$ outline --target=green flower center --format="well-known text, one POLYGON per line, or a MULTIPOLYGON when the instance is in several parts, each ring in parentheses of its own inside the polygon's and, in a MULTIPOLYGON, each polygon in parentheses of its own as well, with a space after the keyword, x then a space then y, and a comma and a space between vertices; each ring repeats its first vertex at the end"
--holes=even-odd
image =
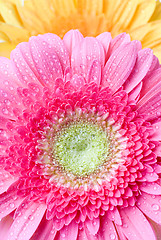
POLYGON ((64 169, 78 176, 83 176, 88 174, 96 170, 99 166, 103 164, 106 159, 109 152, 109 143, 106 132, 100 127, 90 123, 81 122, 81 123, 72 124, 67 127, 61 131, 57 138, 55 142, 55 153, 57 157, 58 162, 61 164, 64 169))

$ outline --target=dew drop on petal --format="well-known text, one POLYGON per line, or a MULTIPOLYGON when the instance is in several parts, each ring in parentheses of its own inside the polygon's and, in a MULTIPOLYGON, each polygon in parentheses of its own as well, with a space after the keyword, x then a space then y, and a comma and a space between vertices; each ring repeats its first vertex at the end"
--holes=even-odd
POLYGON ((154 211, 158 211, 159 209, 159 205, 155 204, 154 205, 153 203, 152 208, 154 211))
POLYGON ((116 238, 115 234, 111 234, 109 235, 111 240, 114 240, 116 238))
POLYGON ((14 203, 10 203, 9 207, 10 205, 10 208, 14 208, 15 207, 14 203))

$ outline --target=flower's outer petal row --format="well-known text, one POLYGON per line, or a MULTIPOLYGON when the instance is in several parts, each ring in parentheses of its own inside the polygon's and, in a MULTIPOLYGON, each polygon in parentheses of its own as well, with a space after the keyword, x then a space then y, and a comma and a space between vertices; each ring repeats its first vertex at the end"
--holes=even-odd
POLYGON ((161 196, 159 196, 148 194, 144 192, 143 191, 140 197, 139 195, 139 197, 136 204, 137 204, 138 208, 146 215, 154 221, 159 224, 161 224, 161 210, 160 212, 161 206, 161 196))
POLYGON ((19 212, 15 218, 8 233, 7 240, 26 240, 30 239, 33 234, 37 228, 46 210, 46 205, 42 203, 41 204, 36 202, 29 202, 25 201, 27 202, 22 203, 20 207, 16 210, 19 211, 19 212))
POLYGON ((133 240, 139 239, 142 240, 148 240, 146 239, 156 240, 156 237, 154 232, 150 224, 146 218, 143 214, 138 208, 134 206, 135 207, 130 207, 122 209, 120 209, 120 213, 123 220, 123 224, 121 227, 123 232, 128 239, 133 240))
MULTIPOLYGON (((100 89, 101 70, 105 63, 105 50, 100 40, 95 41, 94 38, 86 38, 81 41, 84 58, 88 53, 90 59, 86 59, 87 69, 80 70, 80 60, 75 66, 79 68, 74 75, 65 68, 65 60, 69 68, 69 58, 66 48, 60 39, 48 34, 44 37, 32 38, 29 44, 24 43, 26 50, 22 51, 22 43, 13 53, 12 61, 17 80, 20 85, 17 90, 18 96, 16 102, 22 104, 21 111, 16 116, 18 120, 11 131, 7 133, 11 135, 8 141, 9 149, 5 152, 10 154, 0 159, 6 170, 20 177, 19 181, 11 186, 6 193, 0 194, 1 206, 1 213, 3 217, 17 208, 8 238, 12 240, 27 240, 32 236, 44 215, 47 207, 46 219, 53 219, 53 224, 45 222, 45 231, 39 234, 49 239, 53 238, 48 231, 52 229, 54 236, 61 240, 63 235, 68 239, 72 234, 76 240, 83 236, 87 239, 97 239, 102 225, 107 221, 109 226, 118 228, 126 237, 133 239, 140 238, 141 228, 137 225, 145 221, 145 233, 142 239, 146 239, 149 233, 151 240, 155 238, 148 222, 138 208, 133 208, 138 198, 138 207, 153 219, 159 221, 151 212, 147 214, 140 198, 144 197, 157 199, 155 206, 151 206, 158 214, 160 196, 154 196, 161 191, 159 178, 160 170, 159 160, 153 152, 157 146, 158 137, 156 130, 160 123, 149 123, 140 114, 147 113, 147 100, 148 102, 148 113, 154 99, 154 112, 150 112, 148 120, 157 115, 160 110, 160 84, 158 83, 145 98, 140 100, 137 106, 138 112, 130 105, 128 95, 124 90, 116 92, 128 78, 133 69, 133 65, 137 64, 137 55, 139 47, 136 42, 123 44, 113 52, 106 65, 110 73, 110 68, 117 68, 122 59, 128 61, 121 70, 122 79, 115 84, 112 79, 115 74, 111 75, 112 87, 114 88, 113 95, 108 88, 100 89), (41 166, 38 156, 37 142, 43 139, 44 126, 51 127, 48 123, 53 120, 57 125, 58 121, 64 119, 71 120, 70 116, 76 115, 76 110, 81 110, 85 115, 98 113, 97 120, 102 118, 109 126, 110 131, 117 135, 118 149, 123 149, 121 157, 126 160, 113 172, 112 178, 98 188, 93 187, 77 191, 48 181, 50 177, 41 166), (54 55, 58 64, 55 69, 50 68, 48 60, 54 55), (28 64, 27 68, 23 67, 25 73, 27 69, 27 79, 23 79, 20 64, 28 64), (134 224, 129 221, 128 216, 132 219, 135 210, 139 221, 134 224), (63 47, 62 56, 60 56, 58 47, 52 48, 53 43, 63 47), (50 83, 46 83, 43 74, 47 78, 55 71, 55 75, 51 77, 50 83), (129 46, 125 56, 118 49, 129 46), (30 78, 35 77, 32 92, 30 78), (39 54, 46 60, 42 64, 39 60, 39 54), (38 97, 39 102, 36 110, 34 106, 38 97), (96 59, 92 53, 96 50, 96 59), (130 60, 131 70, 127 66, 130 60), (40 207, 40 216, 36 215, 40 207), (95 43, 98 49, 93 50, 95 43), (19 228, 15 227, 20 220, 19 228), (102 223, 101 216, 106 219, 102 223), (51 90, 43 87, 48 85, 51 90), (28 198, 21 204, 24 197, 28 198), (114 58, 116 51, 118 59, 114 58), (133 59, 128 58, 133 53, 133 59), (33 92, 35 86, 38 91, 33 92), (17 143, 13 142, 13 135, 17 143), (25 51, 30 55, 25 56, 25 51), (43 49, 41 53, 39 46, 43 49), (146 189, 144 182, 147 182, 146 189), (40 200, 47 203, 40 203, 40 200), (128 232, 131 227, 131 234, 128 232), (43 68, 43 73, 39 72, 43 68), (123 227, 121 222, 123 217, 123 227), (126 223, 129 227, 125 228, 126 223), (135 233, 135 224, 137 229, 135 233), (26 232, 26 224, 28 224, 26 232)), ((148 68, 143 75, 151 75, 151 70, 158 67, 156 59, 149 53, 151 57, 148 68)), ((136 99, 139 95, 139 91, 134 83, 136 99)), ((142 84, 144 76, 140 75, 137 80, 142 84)), ((74 54, 78 47, 76 46, 71 48, 74 54)), ((68 45, 74 44, 73 39, 68 45)), ((13 104, 11 112, 15 109, 13 104)), ((149 199, 148 204, 151 204, 149 199)))
POLYGON ((107 61, 103 71, 102 86, 105 87, 109 87, 111 90, 112 88, 113 93, 117 91, 123 84, 127 79, 131 73, 135 64, 137 55, 137 51, 136 48, 135 43, 131 42, 132 43, 129 43, 122 45, 115 50, 112 54, 107 61), (118 77, 119 75, 119 79, 118 77))

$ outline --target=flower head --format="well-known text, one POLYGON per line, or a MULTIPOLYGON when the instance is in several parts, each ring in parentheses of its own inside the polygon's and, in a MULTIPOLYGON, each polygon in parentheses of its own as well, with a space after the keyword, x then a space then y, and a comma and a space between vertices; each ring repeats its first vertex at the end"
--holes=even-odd
POLYGON ((115 1, 107 0, 31 0, 0 0, 0 55, 9 57, 12 48, 13 50, 17 44, 24 41, 28 41, 29 37, 35 35, 51 32, 54 33, 63 38, 64 34, 71 29, 79 29, 84 36, 96 36, 101 33, 107 31, 111 32, 113 38, 114 37, 123 32, 128 32, 134 41, 136 39, 141 41, 144 48, 152 48, 156 56, 161 60, 160 48, 161 50, 161 35, 160 31, 161 19, 161 4, 159 0, 114 0, 115 1))
POLYGON ((0 136, 0 219, 13 214, 13 223, 9 222, 6 240, 69 239, 72 235, 72 240, 81 239, 132 239, 152 240, 156 239, 154 233, 147 217, 161 225, 161 181, 160 177, 161 169, 160 157, 161 151, 160 145, 161 111, 161 91, 160 82, 161 70, 159 62, 150 49, 141 49, 140 41, 131 41, 129 35, 123 33, 112 39, 110 33, 105 32, 95 38, 91 37, 84 38, 80 32, 72 30, 66 33, 62 41, 57 35, 48 34, 31 37, 29 42, 19 44, 11 54, 11 60, 4 58, 0 58, 0 105, 0 119, 1 123, 0 136))

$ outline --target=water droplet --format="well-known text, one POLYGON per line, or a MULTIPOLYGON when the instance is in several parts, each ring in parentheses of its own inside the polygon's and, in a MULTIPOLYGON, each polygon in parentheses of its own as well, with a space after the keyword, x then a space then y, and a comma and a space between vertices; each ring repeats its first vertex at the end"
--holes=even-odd
POLYGON ((15 206, 15 204, 14 203, 10 203, 9 207, 10 205, 10 208, 14 208, 15 206))
POLYGON ((109 235, 111 240, 114 240, 116 238, 115 234, 111 234, 109 235))
POLYGON ((159 205, 155 204, 154 205, 153 203, 152 208, 154 211, 158 211, 159 209, 159 205))

